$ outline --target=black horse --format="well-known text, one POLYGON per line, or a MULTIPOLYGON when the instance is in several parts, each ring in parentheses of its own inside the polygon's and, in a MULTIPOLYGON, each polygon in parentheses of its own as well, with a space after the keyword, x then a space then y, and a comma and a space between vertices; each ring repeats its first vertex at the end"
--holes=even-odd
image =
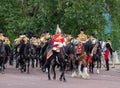
POLYGON ((93 44, 93 48, 91 53, 92 53, 92 63, 89 65, 89 71, 90 71, 90 73, 94 73, 94 70, 93 70, 95 66, 95 65, 97 65, 97 73, 99 73, 99 68, 101 68, 101 46, 100 46, 100 42, 98 41, 95 44, 93 44), (96 62, 97 62, 97 63, 96 62), (95 63, 96 63, 96 64, 95 63))
POLYGON ((66 67, 66 71, 72 71, 73 69, 72 60, 77 58, 76 49, 76 44, 75 44, 71 42, 64 47, 65 48, 65 52, 63 53, 65 53, 66 67))
POLYGON ((5 58, 6 60, 6 53, 5 46, 2 40, 0 40, 0 66, 1 68, 0 69, 1 73, 4 73, 5 66, 4 66, 6 62, 5 58))
POLYGON ((11 46, 7 44, 4 44, 6 53, 5 61, 5 65, 9 60, 10 65, 14 64, 13 63, 12 52, 11 46))
POLYGON ((40 68, 42 68, 43 72, 46 70, 46 57, 49 50, 52 49, 53 45, 52 47, 51 39, 48 39, 46 43, 44 44, 45 43, 41 43, 40 48, 40 68))
POLYGON ((19 45, 17 45, 16 50, 16 55, 15 53, 16 57, 16 66, 18 69, 19 65, 20 67, 21 72, 22 72, 26 71, 25 66, 25 61, 24 50, 26 43, 25 45, 24 40, 21 40, 19 45))
POLYGON ((27 73, 29 73, 30 61, 36 56, 34 56, 36 53, 34 48, 30 41, 27 41, 29 42, 25 45, 24 50, 24 71, 28 70, 27 71, 27 73))
POLYGON ((60 48, 60 52, 55 52, 57 51, 52 50, 53 46, 51 42, 49 42, 47 48, 46 49, 46 59, 47 57, 46 62, 44 66, 45 67, 49 68, 48 69, 48 79, 51 80, 50 73, 50 68, 52 65, 52 69, 54 74, 53 79, 56 79, 56 73, 55 69, 56 65, 58 67, 60 67, 61 74, 59 80, 61 81, 63 81, 61 80, 66 81, 65 75, 65 71, 67 66, 69 67, 70 65, 70 61, 74 58, 76 58, 76 52, 75 54, 76 49, 75 51, 75 45, 71 43, 67 45, 60 48), (52 55, 48 57, 50 58, 47 58, 48 53, 47 52, 51 52, 52 54, 52 55))

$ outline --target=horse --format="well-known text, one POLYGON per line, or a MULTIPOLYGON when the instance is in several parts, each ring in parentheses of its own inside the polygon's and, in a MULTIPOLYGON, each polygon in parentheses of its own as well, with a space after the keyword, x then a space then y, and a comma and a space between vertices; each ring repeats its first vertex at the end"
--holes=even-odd
POLYGON ((97 72, 99 75, 99 68, 101 68, 101 46, 99 41, 96 41, 94 45, 93 43, 93 48, 91 53, 92 59, 92 63, 90 63, 89 67, 89 71, 90 73, 94 73, 93 69, 95 66, 95 62, 97 62, 97 72))
POLYGON ((72 43, 70 39, 70 43, 68 43, 65 47, 64 45, 65 50, 64 54, 65 53, 66 67, 66 71, 72 71, 73 67, 72 64, 72 60, 76 58, 77 58, 76 51, 76 44, 72 43))
POLYGON ((5 65, 9 60, 10 65, 14 64, 12 63, 13 61, 11 57, 12 52, 11 51, 11 46, 7 44, 4 44, 6 53, 5 61, 5 65))
POLYGON ((17 69, 20 65, 20 69, 21 73, 25 72, 26 71, 25 66, 25 62, 24 49, 26 44, 25 44, 24 40, 21 40, 19 45, 17 45, 16 50, 16 67, 17 69))
POLYGON ((59 80, 62 81, 63 79, 64 83, 66 81, 65 74, 66 61, 65 60, 65 47, 64 46, 59 49, 61 51, 56 51, 52 50, 53 46, 51 40, 51 38, 48 42, 47 47, 45 51, 45 56, 46 60, 45 58, 45 63, 43 67, 44 68, 48 68, 48 80, 51 80, 50 71, 51 69, 50 68, 52 65, 52 69, 54 74, 53 79, 56 79, 56 73, 55 68, 56 66, 60 67, 60 70, 61 72, 59 80))
POLYGON ((46 62, 46 57, 48 52, 52 47, 51 39, 48 39, 47 42, 43 43, 44 42, 41 42, 40 47, 41 47, 40 52, 40 69, 41 67, 43 72, 47 71, 46 66, 45 68, 46 62))
POLYGON ((31 63, 32 68, 34 68, 36 64, 36 67, 38 66, 39 54, 37 53, 38 51, 38 47, 35 45, 31 44, 32 48, 33 53, 32 51, 33 54, 34 52, 33 56, 34 55, 31 59, 32 61, 32 65, 31 63), (35 62, 36 60, 36 63, 35 62))
POLYGON ((77 45, 76 49, 78 50, 76 50, 77 58, 73 59, 72 62, 74 70, 74 71, 71 76, 74 77, 78 76, 77 75, 76 70, 77 72, 77 65, 76 67, 75 63, 77 60, 79 65, 78 67, 78 71, 79 71, 78 75, 81 76, 83 77, 81 78, 87 79, 91 78, 90 77, 87 71, 87 67, 88 63, 87 59, 87 55, 84 49, 83 44, 79 42, 77 45), (82 63, 84 67, 83 73, 79 68, 81 68, 81 61, 82 63))
MULTIPOLYGON (((74 43, 70 42, 70 43, 61 48, 61 52, 52 51, 54 52, 52 59, 53 58, 52 64, 52 68, 54 73, 54 75, 53 79, 56 79, 56 75, 55 68, 57 65, 59 67, 60 65, 60 70, 63 70, 67 72, 68 71, 72 71, 72 60, 76 58, 77 56, 76 55, 76 51, 75 53, 76 49, 75 47, 76 45, 74 43), (64 67, 62 68, 60 63, 64 63, 64 67), (62 60, 60 58, 64 59, 63 60, 63 62, 59 61, 62 60)), ((63 76, 64 81, 66 81, 66 80, 63 76)), ((60 79, 61 81, 61 78, 60 79)))
POLYGON ((27 73, 29 73, 30 60, 34 58, 35 53, 36 53, 34 48, 30 41, 30 39, 26 45, 25 44, 24 51, 24 56, 25 62, 24 60, 25 65, 25 69, 24 67, 25 71, 27 70, 27 73))
POLYGON ((4 66, 6 62, 5 57, 6 59, 6 55, 5 46, 2 40, 0 40, 0 66, 1 68, 0 69, 1 73, 4 73, 5 66, 4 66))
POLYGON ((35 55, 36 61, 36 67, 39 67, 37 66, 41 67, 40 63, 41 59, 41 49, 42 49, 40 45, 37 45, 36 48, 36 57, 35 55))

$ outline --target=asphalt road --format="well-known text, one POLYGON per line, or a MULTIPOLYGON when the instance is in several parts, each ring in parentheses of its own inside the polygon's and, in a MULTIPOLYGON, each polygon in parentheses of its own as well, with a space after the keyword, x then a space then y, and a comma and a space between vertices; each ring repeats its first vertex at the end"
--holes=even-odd
MULTIPOLYGON (((60 74, 58 70, 57 73, 57 79, 55 80, 48 80, 47 77, 47 73, 44 73, 38 68, 33 69, 32 67, 30 70, 30 74, 24 73, 20 73, 20 71, 14 67, 12 66, 8 66, 6 70, 5 69, 5 74, 1 74, 0 72, 0 88, 120 88, 120 70, 119 66, 116 68, 111 68, 110 71, 105 71, 105 69, 101 69, 100 72, 100 74, 98 74, 97 75, 96 70, 94 74, 90 74, 91 78, 88 80, 83 79, 79 77, 75 78, 72 78, 71 76, 71 72, 66 73, 66 76, 67 82, 59 81, 59 74, 60 74)), ((52 79, 52 76, 51 77, 52 79)))

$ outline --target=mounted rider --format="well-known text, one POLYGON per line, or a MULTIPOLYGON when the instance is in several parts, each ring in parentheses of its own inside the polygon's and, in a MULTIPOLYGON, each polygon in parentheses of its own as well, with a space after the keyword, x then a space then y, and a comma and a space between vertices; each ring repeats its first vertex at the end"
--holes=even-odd
POLYGON ((59 25, 57 25, 56 33, 57 34, 53 35, 52 41, 53 45, 53 50, 57 52, 60 52, 60 48, 66 45, 65 43, 65 39, 63 34, 61 32, 61 28, 60 30, 59 25))
POLYGON ((84 32, 83 28, 80 29, 80 34, 78 35, 77 40, 81 42, 81 43, 85 43, 87 40, 87 36, 84 32))
POLYGON ((18 38, 15 39, 14 43, 15 45, 19 45, 22 39, 26 45, 27 41, 28 43, 29 38, 24 34, 20 34, 18 38))
POLYGON ((48 60, 53 54, 53 58, 56 58, 56 55, 60 53, 61 52, 61 48, 66 45, 64 36, 61 32, 61 28, 60 30, 59 25, 57 25, 56 33, 54 34, 52 38, 52 43, 53 47, 50 51, 49 49, 46 59, 48 60))
POLYGON ((40 43, 44 46, 46 43, 51 37, 50 33, 48 31, 44 32, 41 36, 40 41, 40 43))
POLYGON ((10 41, 7 36, 4 36, 1 30, 0 32, 0 41, 1 39, 4 43, 5 44, 9 46, 10 46, 10 41))

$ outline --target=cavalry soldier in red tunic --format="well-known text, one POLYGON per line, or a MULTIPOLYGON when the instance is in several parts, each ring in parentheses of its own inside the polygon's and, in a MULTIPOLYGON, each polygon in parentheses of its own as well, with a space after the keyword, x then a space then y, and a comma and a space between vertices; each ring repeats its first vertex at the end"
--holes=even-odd
MULTIPOLYGON (((49 59, 52 55, 55 56, 59 53, 60 53, 62 47, 66 45, 65 42, 64 36, 65 35, 61 34, 61 28, 60 30, 59 25, 57 25, 57 27, 55 35, 53 35, 52 40, 53 47, 52 50, 49 51, 47 55, 47 58, 45 59, 49 59)), ((54 58, 55 58, 55 57, 54 56, 54 58)))
POLYGON ((56 33, 57 34, 53 35, 52 41, 53 45, 53 50, 57 52, 60 52, 60 48, 66 45, 65 42, 64 36, 65 35, 61 34, 61 31, 58 24, 57 26, 56 33))

